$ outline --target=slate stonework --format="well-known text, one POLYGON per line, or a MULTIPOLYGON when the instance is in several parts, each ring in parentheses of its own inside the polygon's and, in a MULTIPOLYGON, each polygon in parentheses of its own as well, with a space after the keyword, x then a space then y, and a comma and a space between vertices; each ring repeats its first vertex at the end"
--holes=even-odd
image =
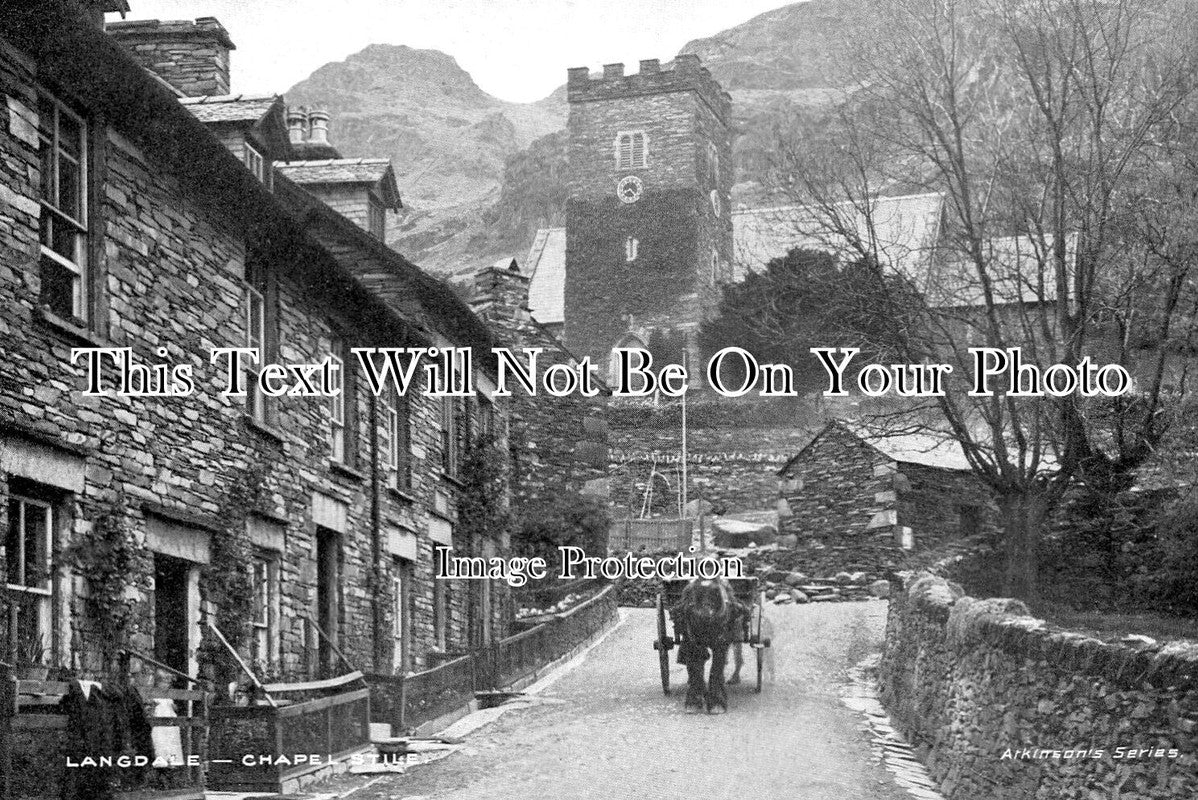
POLYGON ((830 423, 780 471, 791 516, 780 523, 780 533, 797 535, 800 547, 830 548, 848 563, 856 563, 876 574, 896 563, 905 542, 916 551, 930 550, 956 538, 996 531, 997 510, 986 487, 968 471, 894 460, 839 423, 830 423))
POLYGON ((702 317, 716 307, 719 281, 730 275, 732 252, 730 193, 733 172, 730 129, 730 99, 693 55, 679 56, 671 69, 661 69, 655 60, 642 62, 640 73, 624 76, 622 65, 609 67, 602 79, 590 79, 586 70, 571 70, 568 86, 570 179, 568 200, 565 305, 565 344, 580 357, 588 356, 606 372, 609 353, 629 331, 646 343, 652 332, 688 334, 693 355, 698 355, 692 338, 702 317), (644 167, 618 168, 615 156, 617 135, 626 131, 644 132, 648 156, 644 167), (644 192, 639 202, 623 203, 616 195, 617 182, 633 174, 643 182, 644 192), (638 256, 629 262, 624 245, 630 236, 638 241, 638 256), (714 177, 708 167, 709 147, 715 147, 719 166, 714 177), (711 201, 712 190, 719 196, 718 208, 711 201))
POLYGON ((891 599, 880 676, 883 702, 899 730, 926 753, 926 763, 942 794, 950 800, 1086 800, 1116 796, 1136 800, 1190 797, 1198 792, 1198 644, 1181 642, 1143 647, 1107 643, 1076 633, 1052 629, 1023 613, 1022 604, 1006 600, 975 601, 941 578, 905 572, 891 599), (1022 757, 1023 750, 1073 751, 1075 756, 1022 757), (1118 747, 1138 751, 1134 757, 1116 757, 1118 747), (1016 756, 1003 758, 1009 748, 1016 756))
MULTIPOLYGON (((92 212, 100 220, 96 323, 90 333, 53 320, 39 308, 38 153, 23 133, 29 120, 12 109, 37 109, 32 59, 3 44, 0 58, 0 194, 0 357, 7 366, 0 378, 0 451, 44 454, 44 466, 0 479, 0 526, 7 528, 7 499, 48 468, 79 476, 78 490, 42 485, 60 516, 55 555, 87 533, 102 514, 118 508, 124 524, 144 548, 150 526, 164 524, 212 538, 239 533, 251 514, 284 524, 278 623, 279 661, 268 668, 299 674, 311 665, 314 641, 302 614, 316 614, 314 492, 345 508, 345 530, 340 536, 339 646, 354 663, 390 671, 390 606, 385 592, 394 563, 386 549, 390 531, 405 530, 417 537, 417 558, 409 567, 409 668, 426 667, 437 644, 433 629, 431 517, 454 518, 457 486, 441 475, 440 401, 413 397, 411 450, 413 486, 401 494, 386 490, 372 479, 382 421, 362 380, 348 406, 357 412, 357 433, 349 438, 347 469, 329 462, 327 399, 280 397, 276 425, 250 423, 243 398, 221 398, 208 354, 213 347, 245 345, 244 283, 248 241, 261 251, 272 279, 267 301, 277 309, 280 362, 318 362, 328 354, 335 334, 352 346, 403 346, 414 321, 428 331, 446 327, 433 315, 378 329, 378 306, 368 327, 361 324, 365 295, 338 273, 339 265, 306 242, 254 242, 254 231, 178 176, 178 166, 141 144, 144 120, 120 119, 97 131, 95 154, 100 190, 92 212), (81 370, 70 362, 70 348, 93 344, 129 347, 142 362, 191 363, 198 378, 195 394, 178 398, 84 396, 81 370), (234 503, 250 476, 257 476, 260 500, 252 509, 234 503)), ((85 674, 101 674, 103 646, 81 598, 65 590, 53 609, 51 663, 85 674)), ((152 554, 142 548, 128 590, 136 608, 132 647, 153 654, 155 637, 152 554)), ((471 624, 468 591, 458 585, 449 591, 446 646, 463 647, 471 624)), ((493 586, 493 623, 500 626, 507 616, 504 585, 493 586)), ((200 567, 201 604, 206 607, 210 567, 200 567)), ((77 584, 65 563, 58 581, 64 590, 77 584)), ((467 410, 477 430, 477 405, 467 410)), ((190 636, 201 636, 199 616, 190 636)))

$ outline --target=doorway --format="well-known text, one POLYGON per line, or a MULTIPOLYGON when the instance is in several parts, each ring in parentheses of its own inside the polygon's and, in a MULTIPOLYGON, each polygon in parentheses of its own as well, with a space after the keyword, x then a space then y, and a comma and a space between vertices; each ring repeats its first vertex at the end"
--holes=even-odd
POLYGON ((154 656, 160 662, 184 674, 189 674, 189 636, 191 629, 188 598, 191 566, 187 561, 158 553, 154 553, 154 656))
POLYGON ((336 532, 323 528, 317 528, 316 547, 317 577, 317 623, 326 636, 318 636, 319 642, 318 651, 320 668, 325 674, 330 676, 336 673, 337 658, 332 646, 338 642, 338 625, 340 601, 340 554, 339 537, 336 532))

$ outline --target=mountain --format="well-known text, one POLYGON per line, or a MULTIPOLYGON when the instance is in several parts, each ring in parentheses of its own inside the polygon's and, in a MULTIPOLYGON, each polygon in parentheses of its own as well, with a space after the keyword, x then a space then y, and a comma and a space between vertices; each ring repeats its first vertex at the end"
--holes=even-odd
MULTIPOLYGON (((406 208, 389 242, 415 262, 442 274, 464 276, 500 257, 525 254, 538 227, 562 224, 564 218, 566 153, 564 131, 567 110, 564 85, 539 102, 523 104, 502 101, 482 91, 452 57, 438 51, 374 44, 340 62, 325 65, 286 93, 289 104, 327 107, 331 116, 331 140, 346 156, 387 155, 394 161, 406 208)), ((777 120, 827 102, 842 86, 834 60, 844 23, 837 14, 838 0, 810 0, 767 12, 713 36, 688 43, 680 52, 696 54, 733 96, 738 174, 734 202, 760 201, 759 178, 768 167, 772 128, 777 120)))
POLYGON ((392 243, 419 263, 438 268, 451 267, 455 247, 443 247, 466 227, 480 224, 479 215, 498 200, 506 160, 540 137, 565 127, 565 104, 525 104, 504 102, 483 91, 452 57, 438 51, 391 45, 372 45, 340 62, 324 65, 285 93, 289 105, 327 108, 330 114, 330 139, 346 157, 387 155, 393 160, 407 212, 400 220, 399 235, 392 243))

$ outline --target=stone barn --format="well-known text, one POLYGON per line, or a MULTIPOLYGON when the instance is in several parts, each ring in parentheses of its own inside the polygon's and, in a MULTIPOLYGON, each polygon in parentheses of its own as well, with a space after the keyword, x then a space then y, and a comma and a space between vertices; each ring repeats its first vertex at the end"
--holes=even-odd
POLYGON ((799 546, 821 546, 841 552, 846 560, 881 571, 903 550, 929 549, 949 540, 995 530, 997 510, 986 487, 972 473, 959 445, 949 438, 927 434, 882 437, 869 435, 835 419, 824 427, 779 470, 781 496, 786 500, 791 514, 780 521, 780 533, 797 535, 799 546))

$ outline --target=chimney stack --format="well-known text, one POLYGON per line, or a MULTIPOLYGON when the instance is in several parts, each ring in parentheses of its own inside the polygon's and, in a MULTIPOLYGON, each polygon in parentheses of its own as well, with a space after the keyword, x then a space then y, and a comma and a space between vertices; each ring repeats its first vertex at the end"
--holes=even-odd
POLYGON ((309 130, 309 134, 308 139, 309 143, 325 145, 329 144, 328 135, 328 125, 330 117, 327 111, 323 110, 312 110, 307 115, 309 130))
POLYGON ((523 274, 515 258, 504 258, 489 267, 479 270, 475 275, 475 296, 471 303, 473 310, 488 323, 495 324, 502 329, 513 330, 528 320, 528 297, 530 277, 523 274))
POLYGON ((307 114, 305 108, 301 107, 296 109, 288 109, 286 120, 288 128, 289 137, 291 144, 299 144, 304 142, 307 138, 307 114))
POLYGON ((225 95, 230 94, 230 53, 235 47, 221 23, 213 17, 201 17, 194 21, 126 20, 112 22, 105 27, 106 32, 146 68, 155 73, 186 96, 225 95))

